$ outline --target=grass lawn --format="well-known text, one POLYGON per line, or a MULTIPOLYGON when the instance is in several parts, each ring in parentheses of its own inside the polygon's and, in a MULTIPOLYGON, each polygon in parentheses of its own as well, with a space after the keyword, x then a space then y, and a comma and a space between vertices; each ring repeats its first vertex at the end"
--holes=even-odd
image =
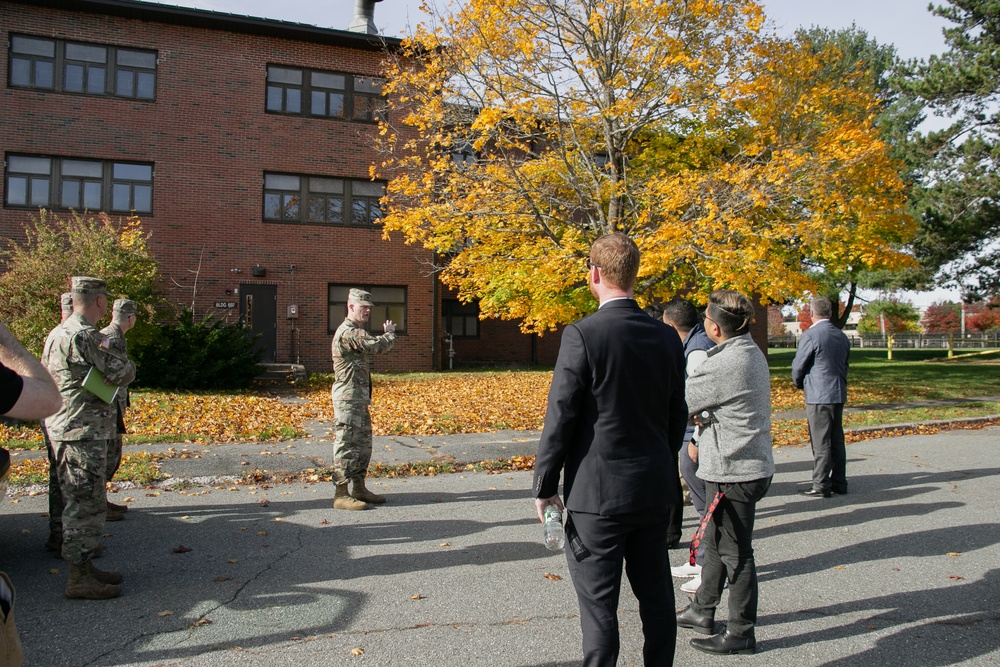
MULTIPOLYGON (((894 360, 888 360, 886 349, 855 349, 851 351, 848 381, 848 404, 853 405, 947 398, 961 398, 987 396, 1000 396, 1000 350, 992 350, 985 354, 963 352, 954 359, 947 359, 947 350, 894 350, 894 360)), ((773 385, 776 390, 787 389, 790 384, 791 365, 795 349, 769 350, 769 363, 773 385)), ((781 391, 774 401, 774 410, 786 409, 788 401, 781 391)), ((796 401, 802 406, 801 394, 796 401)))

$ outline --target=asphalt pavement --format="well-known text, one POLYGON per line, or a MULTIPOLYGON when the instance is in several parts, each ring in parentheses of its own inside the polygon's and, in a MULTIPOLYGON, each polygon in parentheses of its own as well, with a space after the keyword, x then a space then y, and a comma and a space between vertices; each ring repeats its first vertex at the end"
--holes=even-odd
MULTIPOLYGON (((125 521, 106 524, 105 553, 95 564, 124 572, 123 596, 111 601, 69 601, 62 596, 67 566, 45 551, 47 497, 22 495, 2 501, 0 564, 17 586, 17 620, 29 667, 407 665, 524 667, 578 665, 581 657, 578 610, 564 555, 546 551, 530 497, 531 473, 459 473, 428 477, 375 479, 370 486, 389 497, 387 505, 364 512, 332 511, 333 484, 235 485, 230 478, 248 469, 299 470, 329 465, 329 442, 319 430, 312 438, 285 444, 189 446, 186 457, 165 461, 174 489, 122 489, 113 498, 131 506, 125 521)), ((677 665, 856 666, 1000 665, 1000 499, 995 478, 1000 468, 1000 427, 876 439, 848 446, 850 494, 821 500, 797 496, 810 474, 809 448, 775 449, 777 472, 769 494, 759 505, 755 543, 760 582, 758 655, 723 658, 702 654, 688 646, 692 631, 678 631, 677 665)), ((537 432, 376 439, 375 459, 390 463, 450 456, 462 462, 535 453, 537 432)), ((620 601, 621 665, 641 665, 641 631, 635 599, 626 584, 620 601)), ((695 513, 686 507, 685 538, 694 531, 695 513)), ((687 551, 671 551, 672 564, 681 564, 687 551)), ((679 607, 687 600, 674 579, 679 607)), ((725 620, 725 595, 717 620, 725 620)))

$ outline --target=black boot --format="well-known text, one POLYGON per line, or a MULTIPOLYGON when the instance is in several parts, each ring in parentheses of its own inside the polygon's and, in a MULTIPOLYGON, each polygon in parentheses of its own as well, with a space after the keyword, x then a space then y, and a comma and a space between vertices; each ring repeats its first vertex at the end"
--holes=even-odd
POLYGON ((721 655, 744 654, 751 654, 755 653, 756 642, 753 633, 745 637, 738 637, 731 634, 727 631, 705 639, 697 638, 690 640, 690 646, 707 653, 721 655))
POLYGON ((700 634, 711 635, 714 630, 714 617, 701 615, 694 611, 690 605, 689 605, 676 614, 676 623, 678 627, 692 629, 700 634))

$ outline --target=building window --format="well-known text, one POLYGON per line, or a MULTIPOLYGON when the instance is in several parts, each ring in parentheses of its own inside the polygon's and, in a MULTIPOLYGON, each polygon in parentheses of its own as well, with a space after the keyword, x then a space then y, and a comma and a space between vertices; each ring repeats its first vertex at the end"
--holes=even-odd
POLYGON ((10 35, 9 82, 11 87, 16 87, 147 100, 155 99, 157 57, 155 52, 110 46, 18 35, 10 35))
POLYGON ((478 161, 479 157, 473 146, 472 142, 465 140, 459 140, 452 144, 450 155, 453 163, 460 168, 470 165, 474 165, 478 161))
POLYGON ((442 299, 442 315, 445 331, 455 337, 477 338, 479 334, 478 324, 479 320, 479 308, 477 302, 463 303, 456 299, 442 299))
POLYGON ((20 207, 101 211, 120 213, 151 213, 153 165, 148 164, 24 155, 8 155, 6 162, 6 189, 5 204, 9 207, 20 207))
POLYGON ((335 225, 370 226, 378 221, 382 216, 378 200, 385 195, 385 183, 360 180, 284 174, 264 173, 263 220, 269 222, 301 223, 335 225))
POLYGON ((386 119, 386 105, 382 93, 383 79, 325 71, 294 68, 272 65, 268 65, 267 70, 266 112, 348 119, 373 122, 386 119))
POLYGON ((328 331, 331 336, 346 318, 349 289, 356 288, 368 291, 372 294, 372 301, 375 305, 371 310, 367 330, 374 334, 383 334, 383 325, 386 320, 392 320, 396 325, 396 333, 406 333, 407 288, 399 286, 369 286, 357 284, 329 284, 328 289, 328 331))

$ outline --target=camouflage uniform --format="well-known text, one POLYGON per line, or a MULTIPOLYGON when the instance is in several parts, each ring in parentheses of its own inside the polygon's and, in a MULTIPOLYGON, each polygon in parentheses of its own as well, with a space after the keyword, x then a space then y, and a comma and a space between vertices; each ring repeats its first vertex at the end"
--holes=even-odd
MULTIPOLYGON (((106 481, 111 481, 121 465, 123 440, 123 436, 126 432, 124 417, 125 412, 130 403, 129 399, 128 384, 120 385, 115 401, 117 408, 116 433, 109 446, 107 456, 106 481)), ((99 332, 108 338, 111 351, 115 352, 127 359, 127 345, 125 334, 117 324, 113 322, 99 332)), ((136 312, 135 302, 124 299, 117 299, 112 310, 130 315, 136 312)))
MULTIPOLYGON (((49 502, 49 520, 50 534, 49 541, 46 545, 51 551, 61 551, 62 535, 62 516, 64 505, 61 489, 59 484, 55 454, 45 425, 45 420, 41 420, 41 428, 44 442, 46 446, 49 468, 48 498, 49 502)), ((47 360, 54 336, 59 327, 55 327, 49 334, 44 344, 41 360, 42 364, 47 367, 47 360)), ((61 309, 64 315, 68 312, 72 314, 72 293, 62 293, 61 298, 61 309)))
MULTIPOLYGON (((135 377, 135 364, 110 349, 110 343, 81 313, 75 312, 54 331, 44 361, 63 397, 63 409, 45 420, 45 426, 51 440, 60 485, 65 505, 62 515, 63 540, 62 555, 72 566, 87 563, 91 559, 103 527, 106 513, 105 488, 107 446, 116 433, 116 407, 105 402, 84 388, 82 384, 91 366, 103 373, 107 381, 118 385, 130 383, 135 377)), ((78 289, 74 277, 74 292, 97 288, 86 287, 78 289)), ((104 282, 89 278, 103 288, 104 282)))
POLYGON ((336 424, 334 449, 333 480, 336 484, 342 484, 353 477, 366 475, 372 452, 372 432, 369 409, 371 401, 371 366, 374 354, 386 352, 392 348, 396 340, 396 335, 391 333, 375 336, 367 332, 363 326, 346 318, 335 333, 332 344, 332 353, 335 378, 331 392, 336 424))

